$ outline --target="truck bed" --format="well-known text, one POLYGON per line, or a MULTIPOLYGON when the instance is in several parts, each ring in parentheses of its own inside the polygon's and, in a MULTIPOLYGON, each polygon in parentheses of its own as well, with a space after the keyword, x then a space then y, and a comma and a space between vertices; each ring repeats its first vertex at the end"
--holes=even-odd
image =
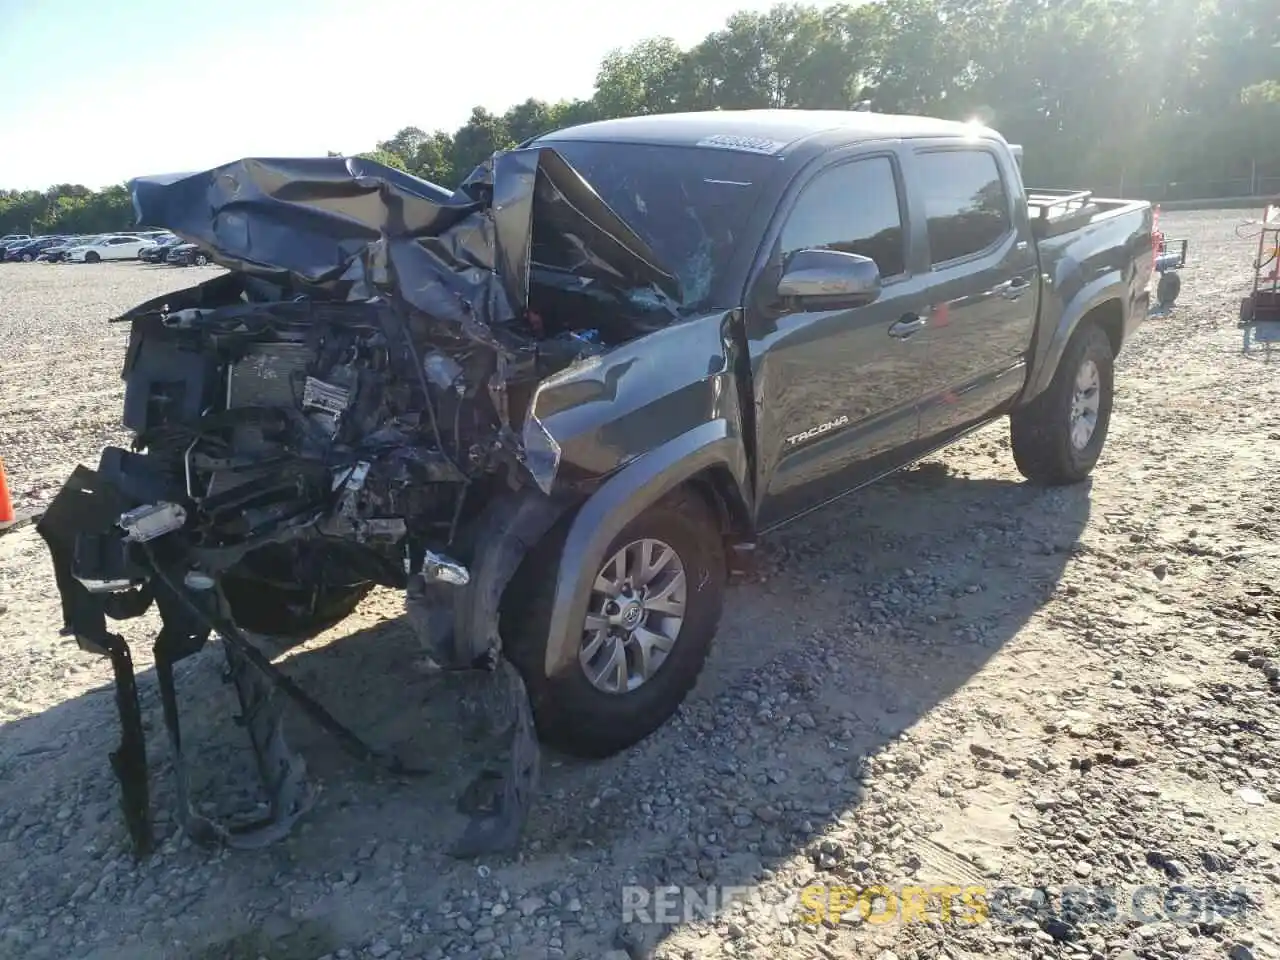
POLYGON ((1126 211, 1136 212, 1150 205, 1145 201, 1096 198, 1089 190, 1036 189, 1028 189, 1026 196, 1033 234, 1039 242, 1078 230, 1088 224, 1119 215, 1126 211))

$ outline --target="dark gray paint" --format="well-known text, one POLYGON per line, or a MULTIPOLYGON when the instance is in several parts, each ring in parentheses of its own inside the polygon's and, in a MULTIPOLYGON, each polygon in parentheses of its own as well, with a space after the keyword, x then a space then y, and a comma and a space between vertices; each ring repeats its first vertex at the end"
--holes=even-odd
MULTIPOLYGON (((883 476, 1025 402, 1046 387, 1067 343, 1084 316, 1101 308, 1120 321, 1113 333, 1121 343, 1144 318, 1145 290, 1150 273, 1151 208, 1144 202, 1100 202, 1101 210, 1088 225, 1037 244, 1032 236, 1021 174, 1004 140, 992 132, 942 135, 926 120, 912 138, 909 123, 891 122, 901 139, 875 139, 864 128, 828 128, 791 139, 778 151, 779 167, 750 223, 759 243, 745 243, 736 253, 732 278, 739 285, 741 310, 723 314, 715 332, 693 333, 712 320, 703 317, 623 348, 629 356, 667 344, 680 347, 644 365, 644 403, 623 405, 631 429, 574 427, 574 438, 614 436, 610 443, 587 444, 572 460, 599 469, 622 465, 582 506, 571 528, 557 582, 556 611, 545 667, 552 674, 573 666, 589 584, 611 538, 660 495, 712 467, 735 486, 726 494, 748 505, 752 530, 767 530, 883 476), (806 182, 836 164, 888 153, 902 170, 908 236, 907 273, 884 284, 876 302, 852 309, 777 311, 760 295, 784 220, 806 182), (916 149, 977 144, 995 154, 1007 189, 1013 230, 986 252, 932 269, 920 197, 911 182, 916 149), (736 337, 749 364, 749 376, 734 380, 712 343, 732 344, 736 337), (844 416, 849 423, 808 442, 787 445, 787 437, 844 416), (712 395, 742 397, 741 407, 725 407, 697 427, 712 395), (923 329, 906 339, 890 335, 904 316, 923 319, 923 329), (654 424, 661 419, 684 431, 654 448, 654 424), (684 351, 696 339, 707 349, 684 351), (696 382, 683 380, 681 372, 699 374, 696 382)), ((581 128, 574 136, 615 133, 646 142, 686 142, 708 130, 693 120, 649 120, 581 128)), ((738 135, 796 132, 754 121, 740 127, 725 121, 738 135)), ((629 395, 624 372, 613 380, 607 395, 629 395)), ((588 415, 566 411, 559 415, 566 424, 588 415)))

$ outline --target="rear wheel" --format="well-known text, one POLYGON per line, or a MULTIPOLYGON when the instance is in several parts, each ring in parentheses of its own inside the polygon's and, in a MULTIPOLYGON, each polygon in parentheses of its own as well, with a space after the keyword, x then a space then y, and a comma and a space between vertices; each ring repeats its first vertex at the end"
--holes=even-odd
POLYGON ((1088 323, 1076 332, 1066 348, 1048 388, 1026 405, 1014 411, 1011 417, 1011 440, 1015 462, 1020 472, 1030 481, 1045 485, 1067 485, 1086 479, 1096 464, 1106 439, 1113 402, 1114 360, 1110 341, 1105 332, 1094 324, 1088 323))
POLYGON ((202 253, 195 254, 194 261, 195 265, 203 267, 209 263, 208 259, 206 255, 202 253))
POLYGON ((1180 276, 1175 272, 1167 272, 1162 274, 1157 284, 1156 297, 1158 305, 1163 308, 1172 307, 1180 292, 1180 276))
POLYGON ((85 263, 96 263, 100 261, 100 255, 94 251, 90 251, 85 254, 85 263))
POLYGON ((529 689, 539 736, 548 744, 580 757, 604 757, 624 749, 652 734, 673 715, 694 685, 706 659, 720 618, 725 580, 725 562, 720 534, 711 512, 694 493, 679 491, 647 509, 624 528, 606 550, 595 579, 585 621, 576 626, 573 640, 578 663, 562 677, 546 678, 545 667, 555 583, 568 522, 561 523, 526 558, 504 597, 501 628, 507 651, 529 689))
POLYGON ((22 262, 30 263, 34 260, 34 256, 29 253, 24 253, 21 257, 22 262))

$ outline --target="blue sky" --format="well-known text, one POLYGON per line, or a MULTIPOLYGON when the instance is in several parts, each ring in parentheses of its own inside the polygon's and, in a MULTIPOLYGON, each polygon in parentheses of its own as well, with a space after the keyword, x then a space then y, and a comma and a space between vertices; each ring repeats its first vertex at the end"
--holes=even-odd
POLYGON ((498 112, 530 96, 548 100, 590 95, 599 61, 610 49, 664 34, 689 47, 739 9, 767 10, 772 0, 496 0, 458 5, 408 0, 0 0, 0 70, 7 81, 0 102, 0 187, 25 189, 72 181, 98 187, 140 174, 201 169, 244 156, 294 156, 367 150, 405 125, 454 130, 478 103, 498 112))

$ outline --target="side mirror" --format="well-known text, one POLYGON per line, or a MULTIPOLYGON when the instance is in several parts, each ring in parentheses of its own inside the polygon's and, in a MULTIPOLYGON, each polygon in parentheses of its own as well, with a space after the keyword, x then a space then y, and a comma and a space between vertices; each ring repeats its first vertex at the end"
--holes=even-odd
POLYGON ((879 296, 881 288, 879 269, 875 261, 862 255, 827 249, 801 249, 790 255, 785 263, 776 293, 782 302, 791 306, 819 309, 832 309, 858 307, 874 302, 879 296))

